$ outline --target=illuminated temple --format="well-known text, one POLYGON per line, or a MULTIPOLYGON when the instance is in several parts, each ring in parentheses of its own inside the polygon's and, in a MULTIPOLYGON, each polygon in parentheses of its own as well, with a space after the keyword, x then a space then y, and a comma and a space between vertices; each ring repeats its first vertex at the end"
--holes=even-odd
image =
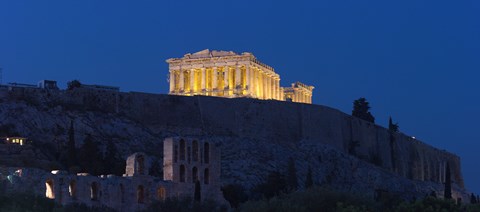
POLYGON ((258 61, 252 53, 245 52, 241 54, 237 54, 231 51, 211 51, 207 49, 192 54, 188 53, 181 58, 171 58, 166 61, 169 65, 169 94, 174 95, 184 95, 188 96, 199 95, 225 97, 229 98, 242 97, 262 99, 268 100, 268 99, 306 103, 312 104, 312 94, 314 87, 298 82, 292 83, 291 87, 280 87, 280 77, 273 68, 258 61))

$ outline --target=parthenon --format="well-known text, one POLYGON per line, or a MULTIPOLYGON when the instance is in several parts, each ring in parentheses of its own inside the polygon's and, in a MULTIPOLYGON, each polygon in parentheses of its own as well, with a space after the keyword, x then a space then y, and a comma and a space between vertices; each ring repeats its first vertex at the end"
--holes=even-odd
POLYGON ((206 49, 192 54, 186 54, 181 58, 171 58, 166 61, 169 65, 169 84, 170 82, 169 94, 174 95, 184 95, 189 96, 198 95, 215 96, 231 98, 240 97, 247 97, 267 100, 271 99, 275 100, 299 102, 312 104, 312 96, 313 86, 309 86, 299 82, 293 83, 291 87, 280 87, 280 77, 273 68, 257 60, 255 56, 251 53, 245 52, 241 54, 237 54, 231 51, 211 51, 206 49))

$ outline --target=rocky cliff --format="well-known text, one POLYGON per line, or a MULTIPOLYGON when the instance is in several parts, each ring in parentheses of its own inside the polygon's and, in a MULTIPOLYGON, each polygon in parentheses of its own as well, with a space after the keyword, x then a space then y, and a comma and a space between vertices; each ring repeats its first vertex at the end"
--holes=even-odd
POLYGON ((77 89, 66 91, 25 88, 1 88, 0 125, 13 125, 16 132, 36 142, 36 146, 43 147, 46 157, 49 157, 48 148, 55 148, 58 142, 66 141, 69 122, 74 120, 77 145, 81 144, 85 135, 90 134, 100 141, 112 140, 124 156, 139 151, 161 158, 162 154, 162 140, 171 135, 196 136, 208 139, 216 143, 222 149, 222 183, 240 183, 248 189, 263 181, 269 172, 286 170, 288 158, 294 158, 296 166, 299 185, 303 185, 308 167, 312 168, 316 184, 326 184, 344 190, 362 192, 373 196, 375 190, 385 190, 404 194, 407 197, 422 196, 433 191, 442 194, 446 163, 450 165, 455 188, 454 196, 466 199, 464 189, 459 156, 435 148, 401 133, 391 133, 386 129, 350 116, 334 109, 323 106, 243 98, 232 99, 196 96, 192 97, 137 93, 124 93, 85 89, 77 89))

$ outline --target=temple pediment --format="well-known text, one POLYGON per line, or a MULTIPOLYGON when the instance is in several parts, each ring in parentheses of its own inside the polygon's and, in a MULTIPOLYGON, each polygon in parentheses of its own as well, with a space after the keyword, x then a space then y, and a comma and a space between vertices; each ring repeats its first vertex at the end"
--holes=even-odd
POLYGON ((209 49, 206 49, 199 51, 192 54, 187 54, 183 57, 186 59, 196 59, 203 58, 220 57, 229 56, 233 56, 237 55, 235 52, 231 51, 220 51, 214 50, 210 51, 209 49))

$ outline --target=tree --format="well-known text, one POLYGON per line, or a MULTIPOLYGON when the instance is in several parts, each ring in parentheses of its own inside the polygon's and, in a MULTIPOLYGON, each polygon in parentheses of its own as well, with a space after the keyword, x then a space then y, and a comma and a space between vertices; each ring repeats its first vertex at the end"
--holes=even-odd
POLYGON ((113 174, 121 176, 123 174, 125 165, 123 160, 120 157, 116 147, 113 141, 109 140, 107 144, 106 149, 104 160, 104 170, 105 174, 113 174))
POLYGON ((73 89, 81 87, 81 85, 80 81, 76 80, 71 80, 73 81, 69 81, 67 84, 67 90, 73 90, 73 89))
POLYGON ((258 185, 254 188, 254 192, 255 192, 268 199, 280 194, 282 192, 286 191, 287 187, 287 184, 285 178, 280 172, 276 171, 270 173, 267 177, 266 182, 263 183, 258 185))
POLYGON ((389 117, 389 124, 388 128, 390 143, 390 152, 392 167, 392 169, 395 173, 396 169, 396 165, 395 148, 395 133, 399 132, 399 128, 398 123, 396 123, 394 124, 391 117, 389 117))
POLYGON ((199 202, 201 201, 201 193, 200 182, 198 179, 195 183, 194 196, 194 201, 199 202))
POLYGON ((389 131, 394 133, 399 132, 399 128, 398 123, 396 123, 394 124, 391 117, 389 119, 389 125, 388 129, 389 131))
POLYGON ((225 200, 227 200, 232 208, 237 208, 240 204, 241 203, 245 202, 248 200, 248 196, 245 192, 245 189, 239 184, 229 184, 227 185, 226 185, 221 188, 223 196, 224 196, 225 200))
POLYGON ((294 158, 290 158, 288 163, 287 178, 287 184, 289 189, 293 191, 297 189, 298 187, 298 182, 296 174, 295 161, 292 159, 294 158))
POLYGON ((308 168, 305 184, 305 188, 308 188, 306 189, 313 187, 313 176, 312 171, 310 165, 308 168))
POLYGON ((78 165, 77 157, 76 152, 75 142, 74 127, 74 122, 75 121, 71 120, 70 127, 68 133, 69 139, 68 137, 67 150, 67 166, 70 167, 78 165))
POLYGON ((448 161, 446 167, 445 180, 446 180, 444 184, 445 186, 444 198, 447 199, 452 199, 451 181, 451 173, 449 164, 448 161))
POLYGON ((79 160, 81 165, 82 170, 87 172, 93 175, 108 174, 103 172, 105 172, 103 164, 104 164, 103 159, 98 143, 94 141, 92 135, 88 134, 85 139, 83 144, 80 150, 79 160))
POLYGON ((471 204, 476 204, 478 201, 475 195, 474 196, 474 192, 473 194, 472 192, 470 200, 471 204))
POLYGON ((375 118, 373 116, 369 111, 371 107, 369 106, 369 102, 364 98, 363 97, 354 101, 353 104, 352 116, 357 117, 364 120, 369 122, 374 123, 375 118))

